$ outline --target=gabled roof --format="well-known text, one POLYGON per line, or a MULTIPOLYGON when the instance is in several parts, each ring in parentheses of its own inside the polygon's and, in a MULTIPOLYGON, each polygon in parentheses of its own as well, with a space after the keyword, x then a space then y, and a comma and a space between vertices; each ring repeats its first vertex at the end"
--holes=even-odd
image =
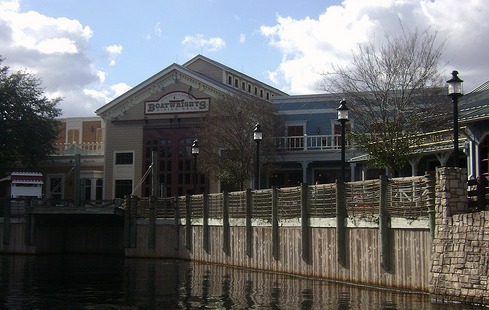
POLYGON ((178 76, 187 78, 185 79, 203 83, 210 86, 219 92, 228 93, 233 93, 240 90, 238 90, 231 86, 211 78, 199 72, 187 68, 190 64, 198 60, 202 60, 211 64, 221 69, 239 76, 245 77, 250 80, 254 81, 258 84, 263 85, 273 90, 282 95, 288 95, 285 93, 272 87, 224 65, 201 55, 198 55, 182 65, 174 63, 147 79, 134 87, 125 93, 106 104, 95 111, 96 115, 103 117, 113 113, 109 112, 117 109, 117 114, 127 109, 138 103, 135 101, 129 104, 124 102, 145 88, 153 84, 157 87, 163 88, 178 80, 178 76))
MULTIPOLYGON (((233 88, 227 85, 209 78, 204 75, 186 68, 180 65, 174 63, 134 87, 125 93, 106 104, 95 111, 96 115, 102 116, 112 109, 117 107, 124 101, 147 87, 155 83, 166 76, 166 81, 160 82, 159 86, 164 87, 171 83, 173 83, 178 80, 178 76, 182 77, 182 76, 210 85, 216 89, 225 93, 233 91, 233 88)), ((137 105, 137 102, 133 103, 137 105)))
POLYGON ((469 93, 460 98, 459 109, 460 107, 459 118, 459 123, 469 123, 489 119, 489 81, 487 81, 469 93))

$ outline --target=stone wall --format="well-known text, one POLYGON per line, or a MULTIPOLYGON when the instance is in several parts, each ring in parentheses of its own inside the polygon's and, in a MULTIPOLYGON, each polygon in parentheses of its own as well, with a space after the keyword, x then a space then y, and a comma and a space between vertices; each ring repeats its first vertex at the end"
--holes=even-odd
POLYGON ((446 167, 437 168, 436 175, 435 222, 436 220, 435 237, 433 241, 431 274, 430 283, 430 292, 436 301, 451 301, 489 304, 488 275, 489 251, 489 225, 489 212, 487 211, 469 213, 467 199, 467 177, 466 170, 462 168, 446 167))

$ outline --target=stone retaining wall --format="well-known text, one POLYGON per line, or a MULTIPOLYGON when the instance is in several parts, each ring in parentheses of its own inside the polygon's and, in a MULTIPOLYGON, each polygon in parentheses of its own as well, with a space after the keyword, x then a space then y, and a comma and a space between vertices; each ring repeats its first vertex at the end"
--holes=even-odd
POLYGON ((489 251, 489 223, 489 211, 468 213, 467 192, 467 175, 464 168, 443 167, 436 170, 437 176, 435 206, 436 220, 435 237, 433 241, 431 274, 430 283, 430 292, 436 301, 450 301, 489 304, 488 275, 489 251))

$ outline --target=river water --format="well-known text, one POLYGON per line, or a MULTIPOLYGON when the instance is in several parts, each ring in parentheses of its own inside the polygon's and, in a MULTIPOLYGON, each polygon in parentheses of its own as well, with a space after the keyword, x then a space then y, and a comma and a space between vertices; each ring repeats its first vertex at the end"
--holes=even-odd
POLYGON ((393 292, 345 285, 328 282, 248 270, 176 260, 148 259, 130 259, 117 256, 79 256, 71 255, 27 256, 5 255, 0 257, 0 309, 7 309, 346 309, 473 309, 480 309, 474 306, 447 304, 432 304, 427 295, 393 292))

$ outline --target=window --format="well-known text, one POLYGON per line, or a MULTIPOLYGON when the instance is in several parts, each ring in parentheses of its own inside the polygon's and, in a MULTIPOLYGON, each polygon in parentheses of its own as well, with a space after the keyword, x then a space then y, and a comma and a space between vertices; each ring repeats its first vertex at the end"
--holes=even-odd
POLYGON ((125 196, 129 196, 132 192, 132 180, 115 180, 115 198, 124 198, 125 196))
POLYGON ((263 90, 260 90, 260 97, 263 98, 263 90))
POLYGON ((128 165, 133 164, 133 153, 131 152, 126 152, 122 153, 122 152, 120 153, 116 153, 116 157, 115 162, 116 165, 128 165))
POLYGON ((243 83, 242 81, 242 90, 244 91, 245 90, 245 86, 246 86, 244 81, 243 83))
POLYGON ((228 84, 231 85, 232 85, 232 78, 230 75, 228 78, 228 84))
POLYGON ((238 80, 236 77, 234 86, 237 88, 238 88, 238 80))
POLYGON ((270 99, 270 95, 268 91, 266 94, 266 100, 269 100, 270 99))
POLYGON ((257 95, 258 94, 258 90, 256 86, 254 89, 254 94, 257 95))
POLYGON ((252 85, 248 84, 248 93, 251 93, 251 86, 252 85))

